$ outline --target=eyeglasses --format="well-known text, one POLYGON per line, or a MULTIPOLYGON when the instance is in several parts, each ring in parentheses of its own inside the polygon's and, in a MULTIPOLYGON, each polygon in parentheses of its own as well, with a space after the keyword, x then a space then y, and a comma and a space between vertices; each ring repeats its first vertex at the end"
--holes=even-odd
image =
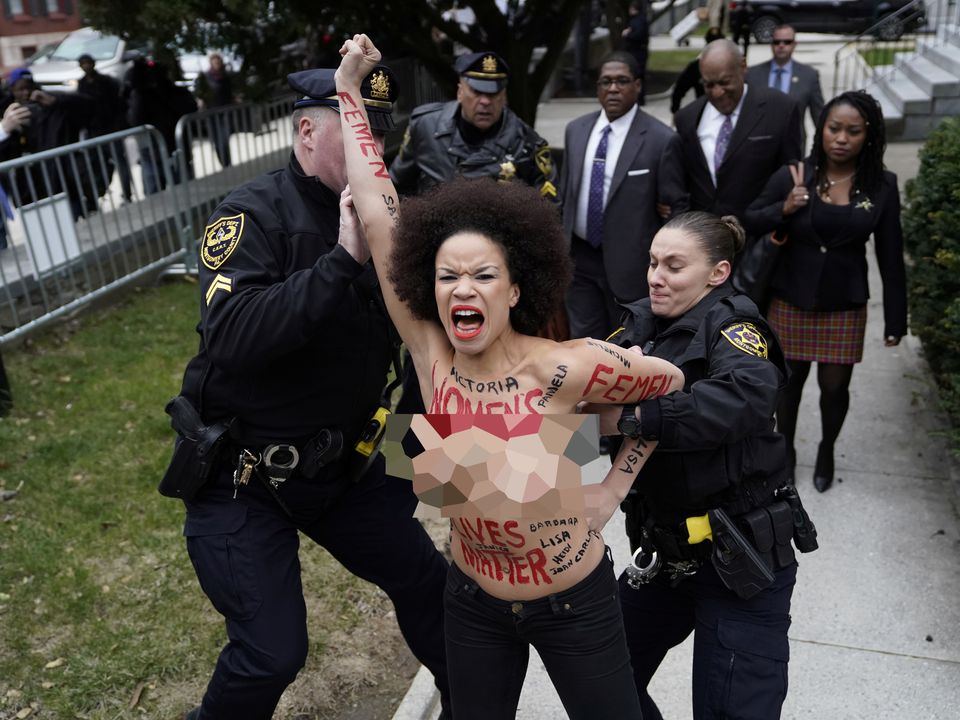
POLYGON ((636 81, 632 78, 621 76, 620 77, 612 78, 606 77, 602 78, 597 81, 597 86, 607 90, 614 84, 619 88, 624 88, 636 81))
POLYGON ((788 46, 794 44, 795 40, 793 39, 775 39, 771 41, 771 45, 784 45, 788 46))

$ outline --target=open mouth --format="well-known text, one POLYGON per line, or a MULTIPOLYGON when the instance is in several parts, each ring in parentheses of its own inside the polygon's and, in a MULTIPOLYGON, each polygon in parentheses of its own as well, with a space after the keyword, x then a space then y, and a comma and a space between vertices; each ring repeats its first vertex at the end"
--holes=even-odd
POLYGON ((482 328, 484 321, 484 316, 478 309, 472 306, 459 305, 453 307, 451 311, 451 323, 454 335, 457 339, 464 340, 470 339, 478 335, 482 328))

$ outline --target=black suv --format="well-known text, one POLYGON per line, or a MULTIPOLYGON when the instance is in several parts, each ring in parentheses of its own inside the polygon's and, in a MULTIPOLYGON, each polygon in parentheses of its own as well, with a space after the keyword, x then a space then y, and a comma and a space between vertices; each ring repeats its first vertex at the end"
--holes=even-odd
POLYGON ((921 0, 747 0, 730 1, 731 18, 746 11, 746 19, 756 40, 764 44, 771 40, 773 29, 779 24, 788 24, 799 32, 815 32, 858 35, 876 25, 875 35, 882 40, 898 39, 904 32, 918 29, 925 23, 924 4, 921 0))

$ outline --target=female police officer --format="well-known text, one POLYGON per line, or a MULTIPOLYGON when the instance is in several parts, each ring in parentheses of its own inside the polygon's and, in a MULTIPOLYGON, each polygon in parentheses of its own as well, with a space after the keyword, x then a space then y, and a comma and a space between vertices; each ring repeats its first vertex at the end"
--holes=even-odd
MULTIPOLYGON (((629 305, 624 328, 614 335, 623 346, 640 345, 644 353, 672 360, 686 375, 683 391, 624 407, 617 426, 624 435, 660 441, 658 449, 641 471, 624 506, 635 562, 621 578, 621 600, 635 680, 646 720, 662 718, 646 687, 667 651, 695 631, 693 679, 694 717, 778 718, 787 687, 789 607, 797 569, 790 540, 794 533, 792 509, 805 518, 793 487, 782 487, 787 476, 784 440, 772 428, 778 393, 785 381, 784 361, 778 343, 750 299, 734 295, 727 282, 733 256, 744 244, 744 232, 735 218, 692 212, 676 216, 657 233, 650 248, 649 297, 629 305), (710 528, 713 542, 700 541, 710 528)), ((812 525, 797 528, 798 548, 813 549, 812 525)))

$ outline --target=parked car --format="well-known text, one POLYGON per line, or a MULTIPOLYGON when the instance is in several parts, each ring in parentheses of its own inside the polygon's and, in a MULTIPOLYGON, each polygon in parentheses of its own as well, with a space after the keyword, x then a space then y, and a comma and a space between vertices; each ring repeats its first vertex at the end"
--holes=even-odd
POLYGON ((71 32, 60 42, 46 61, 32 68, 35 81, 47 89, 57 91, 75 91, 79 80, 83 74, 78 64, 78 58, 85 53, 95 58, 97 71, 121 81, 135 58, 143 54, 142 49, 132 47, 123 39, 117 36, 104 34, 88 27, 71 32))
POLYGON ((749 9, 749 20, 752 33, 758 42, 766 43, 771 40, 774 27, 781 24, 790 24, 797 32, 814 32, 859 35, 876 26, 875 35, 881 39, 888 40, 897 39, 905 32, 918 29, 926 23, 923 0, 745 0, 735 0, 730 5, 731 11, 745 4, 749 9), (913 6, 914 10, 903 10, 908 6, 913 6))
POLYGON ((57 48, 58 43, 51 43, 42 46, 38 50, 28 57, 24 59, 23 64, 25 66, 31 67, 48 62, 50 57, 57 48))

